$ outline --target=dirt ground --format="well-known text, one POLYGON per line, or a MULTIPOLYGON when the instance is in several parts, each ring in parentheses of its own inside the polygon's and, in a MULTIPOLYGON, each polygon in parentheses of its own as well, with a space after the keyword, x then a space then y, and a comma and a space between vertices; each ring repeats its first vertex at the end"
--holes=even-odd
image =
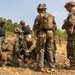
POLYGON ((55 70, 49 73, 45 72, 41 73, 43 72, 40 72, 36 71, 36 64, 34 60, 34 63, 33 63, 29 65, 27 66, 29 67, 24 66, 18 67, 7 67, 9 66, 0 67, 0 75, 75 75, 75 71, 74 70, 70 70, 69 67, 69 59, 68 61, 67 57, 66 53, 67 55, 66 50, 66 44, 62 44, 62 47, 59 46, 59 44, 57 44, 56 58, 56 66, 55 70))

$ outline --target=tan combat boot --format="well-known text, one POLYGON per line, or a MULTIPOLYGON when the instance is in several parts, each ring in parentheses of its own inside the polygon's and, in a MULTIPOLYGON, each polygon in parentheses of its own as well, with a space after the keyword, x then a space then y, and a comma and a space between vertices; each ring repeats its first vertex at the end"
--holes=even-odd
POLYGON ((43 68, 39 68, 39 70, 42 72, 44 72, 47 71, 43 68))
POLYGON ((55 69, 53 68, 47 68, 46 72, 51 73, 51 72, 55 72, 55 69))

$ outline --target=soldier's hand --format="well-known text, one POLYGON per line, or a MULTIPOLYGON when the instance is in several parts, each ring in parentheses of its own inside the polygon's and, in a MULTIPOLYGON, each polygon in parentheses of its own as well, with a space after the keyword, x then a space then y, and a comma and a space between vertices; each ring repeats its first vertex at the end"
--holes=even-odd
POLYGON ((29 53, 31 51, 28 50, 25 52, 29 53))

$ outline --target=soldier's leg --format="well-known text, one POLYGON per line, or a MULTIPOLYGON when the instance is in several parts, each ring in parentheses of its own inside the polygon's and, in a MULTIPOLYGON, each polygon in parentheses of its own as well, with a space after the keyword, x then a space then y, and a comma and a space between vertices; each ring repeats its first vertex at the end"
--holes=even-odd
POLYGON ((0 51, 1 53, 1 48, 3 40, 3 37, 0 37, 0 51))
POLYGON ((69 60, 70 58, 70 67, 71 69, 75 69, 75 41, 73 40, 68 40, 67 49, 67 55, 69 60))
POLYGON ((29 59, 28 56, 24 55, 24 64, 28 64, 29 63, 29 59))
POLYGON ((56 62, 56 51, 53 51, 53 58, 55 64, 56 62))
POLYGON ((45 46, 41 46, 39 50, 38 56, 39 54, 38 61, 38 67, 43 68, 44 66, 44 56, 45 46))
POLYGON ((37 40, 38 48, 38 56, 39 54, 38 61, 38 67, 39 67, 41 71, 45 71, 44 68, 44 54, 46 41, 46 33, 44 31, 40 31, 38 37, 38 42, 37 40))
POLYGON ((75 70, 75 50, 73 49, 72 48, 72 53, 71 57, 72 57, 70 60, 70 65, 71 69, 75 70))
POLYGON ((46 49, 47 61, 50 67, 51 68, 55 68, 53 57, 53 42, 48 40, 46 45, 46 49))
POLYGON ((2 54, 0 52, 0 67, 2 67, 2 54))
POLYGON ((71 59, 72 51, 69 45, 71 43, 68 43, 66 47, 67 49, 67 58, 70 59, 71 59))

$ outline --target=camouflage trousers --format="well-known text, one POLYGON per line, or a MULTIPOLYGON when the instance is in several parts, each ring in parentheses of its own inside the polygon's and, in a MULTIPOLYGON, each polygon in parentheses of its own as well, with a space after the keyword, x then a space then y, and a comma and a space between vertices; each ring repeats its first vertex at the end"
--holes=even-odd
POLYGON ((2 37, 0 37, 0 51, 1 53, 1 49, 2 43, 4 38, 2 37))
POLYGON ((53 58, 55 64, 56 62, 56 51, 53 51, 53 58))
POLYGON ((48 40, 46 44, 41 46, 39 44, 39 48, 38 51, 39 49, 38 54, 39 55, 38 62, 38 67, 44 67, 44 55, 45 57, 44 53, 46 53, 47 60, 47 64, 48 63, 50 68, 54 68, 55 67, 53 57, 53 43, 49 41, 48 40))
POLYGON ((67 44, 67 58, 70 59, 70 66, 75 66, 75 40, 69 40, 67 44))

